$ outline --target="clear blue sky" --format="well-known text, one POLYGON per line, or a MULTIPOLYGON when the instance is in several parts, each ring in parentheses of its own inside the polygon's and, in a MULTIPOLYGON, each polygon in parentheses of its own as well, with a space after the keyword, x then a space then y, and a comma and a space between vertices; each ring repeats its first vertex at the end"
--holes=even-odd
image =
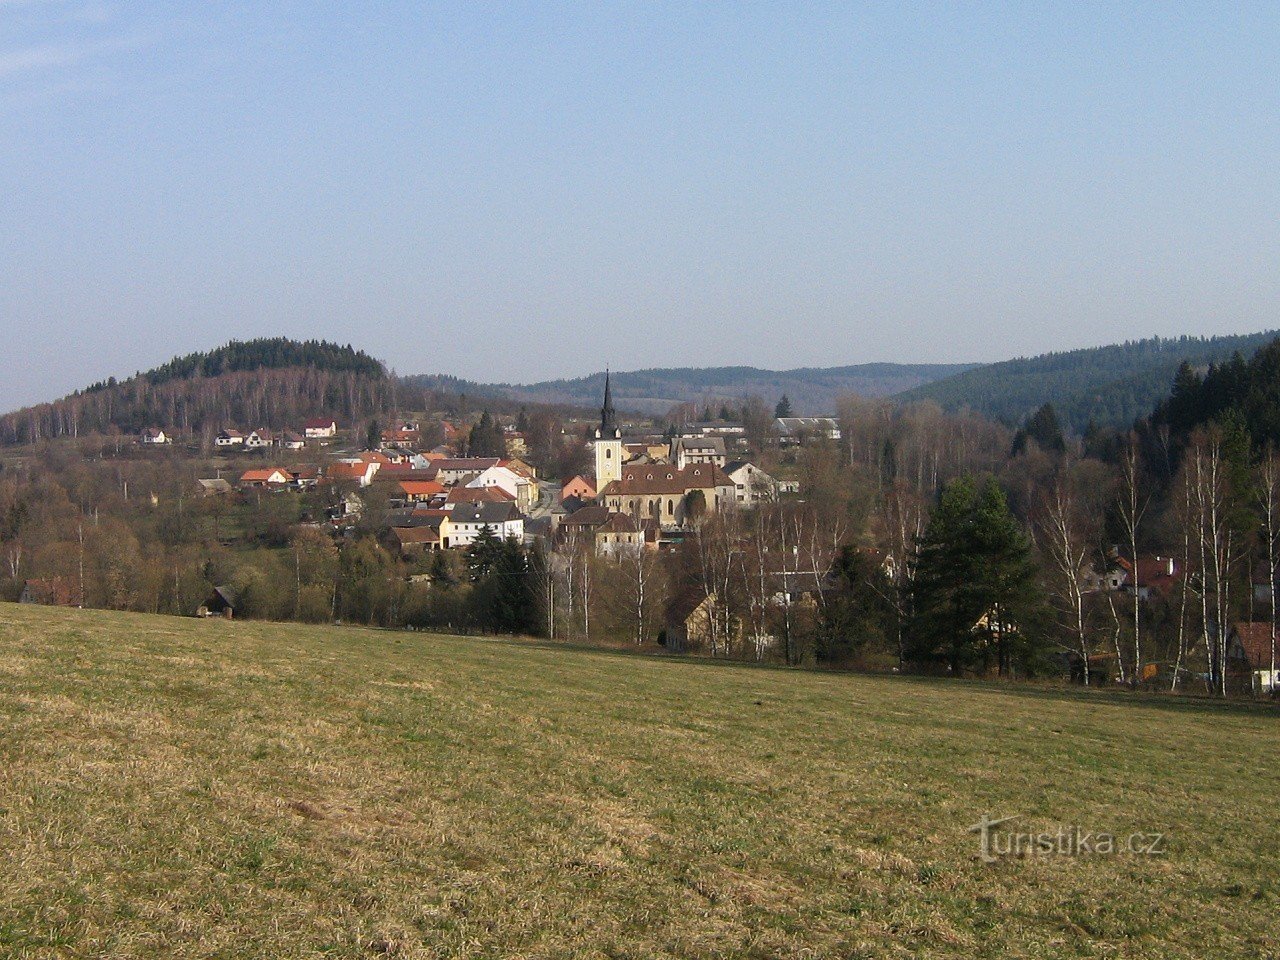
POLYGON ((126 375, 176 354, 262 334, 330 338, 364 347, 399 370, 525 381, 603 368, 744 363, 775 367, 863 362, 985 360, 1159 334, 1242 332, 1277 326, 1280 280, 1280 3, 989 3, 902 4, 184 3, 0 0, 0 321, 6 336, 0 408, 48 398, 107 375, 126 375))

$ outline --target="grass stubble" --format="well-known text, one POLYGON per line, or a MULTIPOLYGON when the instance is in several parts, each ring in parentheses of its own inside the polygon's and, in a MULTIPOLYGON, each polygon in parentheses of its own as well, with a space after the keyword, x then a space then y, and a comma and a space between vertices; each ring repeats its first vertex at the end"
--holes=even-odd
POLYGON ((549 645, 355 629, 193 620, 0 604, 0 957, 373 957, 1251 957, 1278 956, 1272 929, 1280 903, 1277 714, 1268 708, 1117 694, 780 670, 553 648, 549 645), (1164 855, 1013 856, 985 864, 967 827, 985 814, 1017 817, 1017 830, 1054 832, 1067 825, 1117 834, 1162 832, 1164 855))

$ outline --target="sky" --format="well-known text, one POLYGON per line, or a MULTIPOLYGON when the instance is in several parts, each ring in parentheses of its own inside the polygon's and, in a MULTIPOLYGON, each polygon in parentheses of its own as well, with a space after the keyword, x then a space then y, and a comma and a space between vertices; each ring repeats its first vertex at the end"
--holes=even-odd
POLYGON ((986 361, 1149 336, 1248 332, 1280 326, 1280 3, 451 3, 0 1, 0 406, 7 410, 235 339, 278 335, 352 342, 402 373, 447 373, 484 381, 526 382, 615 368, 744 364, 775 368, 856 363, 986 361))

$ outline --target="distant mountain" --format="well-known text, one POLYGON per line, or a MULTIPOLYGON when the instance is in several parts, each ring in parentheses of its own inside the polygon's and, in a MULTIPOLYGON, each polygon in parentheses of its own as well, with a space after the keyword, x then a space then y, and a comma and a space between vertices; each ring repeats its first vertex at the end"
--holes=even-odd
MULTIPOLYGON (((658 415, 683 402, 715 406, 757 394, 771 406, 786 394, 796 415, 817 415, 834 413, 836 398, 844 393, 876 398, 887 396, 970 369, 973 364, 905 364, 875 363, 850 366, 773 371, 753 367, 657 368, 611 374, 614 401, 621 410, 658 415)), ((405 378, 403 382, 410 387, 447 390, 476 396, 495 395, 519 401, 597 407, 603 392, 604 372, 579 378, 547 381, 530 384, 489 384, 461 381, 451 377, 428 375, 405 378)))
POLYGON ((1052 403, 1063 425, 1080 434, 1092 420, 1100 426, 1123 427, 1146 415, 1167 395, 1180 364, 1185 361, 1198 369, 1227 360, 1237 351, 1247 357, 1276 337, 1275 330, 1247 335, 1210 337, 1152 338, 1103 347, 1047 354, 981 366, 897 393, 898 401, 933 400, 949 411, 965 407, 1016 426, 1046 402, 1052 403))
POLYGON ((27 443, 51 438, 117 431, 132 434, 150 426, 183 433, 214 430, 224 426, 283 428, 297 425, 301 419, 325 414, 349 421, 392 406, 395 387, 382 364, 361 350, 322 341, 296 341, 283 338, 266 338, 232 342, 211 351, 191 354, 122 380, 108 379, 63 398, 0 416, 0 443, 27 443))

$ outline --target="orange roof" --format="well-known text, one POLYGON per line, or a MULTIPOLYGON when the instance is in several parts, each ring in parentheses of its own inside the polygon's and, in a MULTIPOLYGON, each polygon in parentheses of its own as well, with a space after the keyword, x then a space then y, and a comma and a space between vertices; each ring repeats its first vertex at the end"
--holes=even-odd
POLYGON ((330 479, 341 480, 360 480, 364 478, 369 465, 363 462, 352 463, 341 462, 332 464, 328 469, 327 475, 330 479))
POLYGON ((432 496, 444 492, 445 488, 442 484, 428 480, 402 480, 398 482, 402 491, 408 496, 432 496))
POLYGON ((286 478, 290 475, 285 471, 278 468, 259 468, 245 471, 240 478, 240 482, 244 483, 253 482, 270 482, 274 476, 278 474, 286 478))

